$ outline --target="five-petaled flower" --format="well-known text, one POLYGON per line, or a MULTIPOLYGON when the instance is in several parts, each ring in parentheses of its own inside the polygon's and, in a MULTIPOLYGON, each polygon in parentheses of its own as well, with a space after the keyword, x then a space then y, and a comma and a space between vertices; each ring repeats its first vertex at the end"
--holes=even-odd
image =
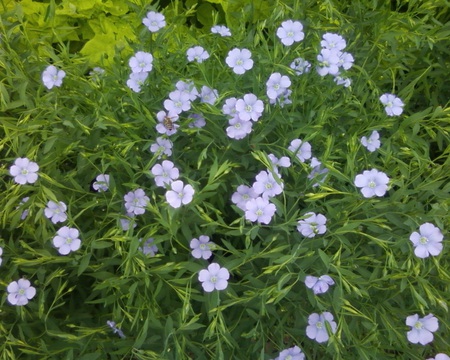
POLYGON ((328 291, 329 287, 335 284, 334 280, 329 276, 327 275, 323 275, 318 278, 314 276, 306 276, 305 280, 305 284, 308 288, 312 289, 315 295, 326 293, 328 291))
POLYGON ((250 120, 257 121, 261 116, 264 109, 264 105, 262 101, 257 98, 255 94, 251 93, 244 95, 243 99, 237 99, 235 107, 238 115, 240 119, 246 121, 250 120))
POLYGON ((26 279, 19 279, 18 281, 14 281, 9 284, 7 288, 8 293, 8 300, 10 304, 20 306, 26 305, 30 299, 34 297, 36 293, 36 288, 32 287, 30 281, 26 279))
POLYGON ((317 235, 324 234, 326 231, 326 223, 327 219, 324 215, 320 214, 316 214, 312 212, 309 212, 304 215, 305 219, 299 221, 298 223, 297 230, 304 236, 310 238, 314 237, 317 235))
POLYGON ((170 206, 174 208, 179 208, 181 205, 185 205, 191 202, 193 198, 194 191, 193 187, 189 184, 185 186, 183 182, 179 180, 171 182, 171 190, 166 191, 166 199, 170 206))
POLYGON ((81 245, 81 240, 77 237, 79 237, 79 231, 75 228, 71 228, 64 226, 57 231, 57 235, 53 239, 53 244, 58 250, 61 255, 68 255, 71 251, 75 251, 79 249, 81 245))
POLYGON ((280 39, 283 44, 287 46, 291 46, 294 42, 298 42, 304 40, 303 25, 298 21, 287 20, 287 21, 282 22, 281 26, 277 30, 277 35, 280 39))
POLYGON ((314 313, 309 316, 308 321, 308 325, 306 329, 306 333, 309 338, 315 340, 319 343, 325 342, 329 339, 329 335, 326 326, 327 321, 329 325, 333 334, 336 332, 337 326, 336 322, 333 321, 334 319, 333 315, 329 312, 323 312, 322 314, 314 313))
POLYGON ((375 130, 374 130, 369 137, 363 136, 360 141, 361 143, 368 151, 373 152, 379 148, 381 144, 379 139, 380 137, 379 133, 375 130))
POLYGON ((244 74, 248 70, 250 70, 253 66, 253 61, 251 58, 251 52, 247 49, 240 49, 236 48, 231 50, 230 50, 226 59, 226 62, 229 67, 232 68, 234 73, 239 74, 244 74))
POLYGON ((136 189, 138 190, 128 192, 124 197, 125 203, 125 207, 127 211, 127 212, 132 213, 136 215, 144 214, 145 212, 145 208, 147 205, 149 201, 149 197, 146 196, 145 192, 141 189, 136 189))
POLYGON ((152 11, 150 11, 150 13, 149 11, 144 19, 143 17, 142 23, 147 27, 150 32, 156 32, 162 28, 166 25, 165 18, 163 14, 152 11))
POLYGON ((212 251, 210 251, 214 248, 215 244, 211 242, 209 237, 205 235, 201 235, 197 240, 197 238, 193 238, 190 243, 190 247, 192 250, 191 254, 194 258, 198 259, 202 258, 206 260, 210 258, 212 255, 212 251))
POLYGON ((443 234, 439 228, 430 223, 425 223, 420 226, 419 232, 413 232, 410 236, 410 240, 413 244, 415 248, 414 251, 415 255, 420 258, 425 258, 431 255, 436 256, 440 254, 443 248, 442 239, 443 241, 443 234))
POLYGON ((303 351, 297 346, 293 346, 293 347, 283 350, 280 352, 278 357, 273 360, 304 360, 305 358, 305 354, 301 352, 303 351))
POLYGON ((385 106, 385 110, 388 116, 398 116, 402 114, 404 104, 401 99, 392 94, 386 93, 380 97, 380 99, 381 103, 385 106))
POLYGON ((67 216, 66 212, 67 208, 66 204, 64 202, 60 201, 56 203, 50 200, 47 204, 47 206, 44 211, 45 216, 50 219, 51 219, 52 223, 55 224, 59 222, 63 222, 67 220, 67 216))
POLYGON ((211 292, 214 290, 223 290, 227 288, 228 284, 228 280, 230 275, 228 270, 225 268, 221 268, 219 264, 215 263, 211 263, 207 269, 200 270, 198 278, 201 283, 203 288, 205 292, 211 292))
POLYGON ((51 89, 55 86, 56 87, 60 87, 62 84, 63 78, 64 78, 66 74, 63 70, 58 70, 54 65, 50 65, 43 71, 42 76, 42 80, 44 85, 47 89, 51 89))
POLYGON ((249 199, 246 203, 245 218, 253 222, 257 221, 257 222, 265 224, 269 224, 276 210, 276 206, 268 201, 270 200, 264 199, 262 197, 258 197, 253 199, 249 199))
POLYGON ((384 196, 388 188, 389 179, 386 174, 382 172, 375 169, 363 171, 363 173, 356 176, 354 182, 357 187, 361 188, 361 192, 365 198, 370 198, 376 196, 380 197, 384 196))
POLYGON ((134 56, 130 58, 129 63, 129 65, 133 73, 150 72, 152 69, 153 56, 149 53, 138 51, 134 56))
POLYGON ((31 162, 28 158, 17 158, 14 163, 10 168, 10 174, 14 177, 14 181, 19 184, 23 185, 27 183, 31 184, 37 181, 38 175, 36 172, 39 170, 39 166, 35 162, 31 162))
POLYGON ((195 61, 199 63, 201 63, 205 60, 209 58, 209 54, 203 47, 199 46, 195 46, 193 47, 188 49, 186 53, 188 61, 192 62, 195 61))
POLYGON ((420 319, 418 314, 417 314, 406 317, 406 325, 410 326, 411 330, 407 332, 407 337, 410 342, 414 344, 420 343, 421 345, 425 345, 433 341, 434 337, 433 332, 437 331, 439 326, 438 320, 432 313, 420 319))
POLYGON ((174 163, 168 160, 164 160, 161 164, 157 164, 152 167, 151 172, 155 177, 155 181, 156 185, 160 187, 164 187, 168 184, 170 185, 174 180, 178 179, 179 175, 179 171, 174 165, 174 163))

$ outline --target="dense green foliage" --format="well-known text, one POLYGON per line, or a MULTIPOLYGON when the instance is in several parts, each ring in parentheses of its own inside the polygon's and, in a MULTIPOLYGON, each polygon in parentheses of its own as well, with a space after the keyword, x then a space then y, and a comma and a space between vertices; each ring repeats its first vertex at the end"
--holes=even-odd
POLYGON ((284 349, 298 344, 308 359, 426 359, 440 352, 450 354, 450 270, 448 252, 450 165, 449 12, 445 1, 354 1, 278 1, 264 7, 257 1, 193 1, 160 3, 168 25, 153 35, 140 22, 150 8, 139 1, 1 1, 0 92, 1 155, 0 244, 3 250, 0 272, 0 359, 273 359, 284 349), (219 98, 214 106, 194 101, 191 112, 204 114, 206 126, 200 129, 188 127, 189 115, 180 116, 180 130, 170 138, 174 145, 171 159, 180 170, 180 178, 195 187, 193 202, 175 210, 167 204, 164 189, 156 187, 149 169, 161 161, 148 149, 156 140, 156 114, 178 80, 193 80, 198 89, 205 85, 218 90, 219 98), (293 166, 282 170, 283 193, 273 199, 278 211, 268 226, 250 223, 230 200, 238 185, 251 185, 258 173, 270 166, 267 155, 290 156, 293 166), (297 77, 288 65, 299 55, 315 65, 324 32, 340 33, 356 63, 347 73, 353 84, 348 88, 336 85, 331 77, 320 77, 315 70, 297 77), (247 138, 237 141, 226 136, 227 119, 221 111, 224 100, 253 92, 266 103, 263 115, 247 138), (192 258, 189 241, 205 233, 217 244, 213 259, 232 273, 226 290, 204 293, 197 275, 209 262, 192 258), (440 256, 417 259, 408 236, 426 222, 434 223, 444 234, 444 248, 440 256), (423 347, 407 342, 405 318, 414 314, 435 314, 440 325, 433 342, 423 347), (318 188, 308 177, 310 166, 295 159, 286 147, 298 137, 312 144, 313 153, 330 172, 318 188), (390 177, 390 188, 385 197, 365 199, 353 183, 356 175, 374 167, 390 177), (153 69, 139 94, 126 86, 129 59, 136 50, 153 53, 153 69), (331 311, 339 328, 327 343, 319 344, 304 334, 309 313, 331 311), (119 225, 124 215, 124 194, 141 187, 151 199, 144 215, 136 216, 137 227, 124 232, 119 225), (265 82, 274 71, 291 77, 292 104, 283 107, 268 105, 265 82), (51 241, 63 224, 80 229, 81 249, 66 256, 59 255, 51 241), (26 157, 40 165, 37 183, 18 186, 8 172, 17 157, 26 157), (25 307, 8 304, 6 286, 21 277, 29 279, 38 292, 25 307), (309 211, 327 215, 327 233, 309 240, 296 230, 297 222, 309 211), (296 19, 304 24, 305 40, 288 48, 274 35, 283 20, 296 19), (235 75, 224 61, 230 48, 250 48, 255 65, 243 75, 235 75), (316 297, 304 284, 305 275, 329 274, 337 283, 325 294, 316 297), (68 205, 68 223, 54 225, 43 214, 48 201, 62 201, 68 205), (388 118, 378 98, 385 93, 397 94, 406 104, 402 116, 388 118), (48 90, 42 85, 41 74, 50 63, 67 72, 62 86, 48 90), (186 62, 186 49, 201 44, 212 56, 202 64, 186 62), (359 142, 373 130, 380 131, 382 147, 370 154, 359 142), (101 172, 111 175, 110 190, 98 193, 91 190, 91 182, 101 172), (153 258, 139 252, 140 239, 154 238, 159 251, 153 258), (211 23, 226 23, 233 35, 227 39, 210 33, 211 23), (121 340, 106 325, 107 320, 116 321, 127 337, 121 340), (94 64, 106 68, 104 75, 88 75, 94 64), (24 209, 30 211, 24 220, 20 219, 24 209), (24 197, 29 197, 28 203, 18 206, 24 197))

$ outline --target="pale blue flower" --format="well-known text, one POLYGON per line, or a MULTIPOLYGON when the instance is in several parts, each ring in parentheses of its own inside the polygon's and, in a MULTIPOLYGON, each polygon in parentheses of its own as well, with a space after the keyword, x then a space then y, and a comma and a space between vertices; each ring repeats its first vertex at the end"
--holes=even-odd
POLYGON ((166 26, 165 18, 163 14, 152 11, 150 11, 142 21, 143 24, 147 27, 150 32, 156 32, 158 31, 162 28, 166 26))
POLYGON ((166 192, 166 199, 170 206, 174 208, 178 208, 182 205, 188 204, 192 201, 194 192, 195 192, 192 186, 188 184, 185 186, 183 182, 179 180, 171 182, 171 190, 166 192))
POLYGON ((252 129, 252 122, 247 120, 242 120, 239 116, 235 116, 229 120, 229 126, 226 128, 227 136, 234 139, 239 140, 244 138, 249 134, 251 133, 252 129))
POLYGON ((148 76, 148 72, 140 72, 138 73, 131 73, 128 80, 127 81, 127 86, 136 93, 141 91, 141 86, 144 85, 145 81, 146 80, 148 76))
POLYGON ((421 345, 425 345, 433 341, 434 337, 433 332, 437 331, 439 327, 439 323, 437 318, 432 314, 430 314, 420 319, 418 314, 417 314, 406 317, 406 325, 410 326, 411 330, 407 332, 407 337, 410 342, 414 344, 420 343, 421 345))
POLYGON ((18 306, 22 306, 27 304, 29 300, 33 298, 36 293, 36 288, 32 287, 30 281, 26 279, 19 279, 18 281, 14 281, 9 284, 7 288, 8 293, 9 293, 7 298, 10 304, 18 306))
POLYGON ((304 236, 310 238, 317 236, 315 235, 320 235, 325 233, 327 228, 326 227, 327 218, 321 214, 316 214, 313 212, 309 212, 304 215, 306 217, 298 222, 297 230, 304 236))
POLYGON ((415 248, 414 251, 415 255, 420 258, 425 258, 431 255, 436 256, 440 254, 443 248, 442 239, 443 241, 443 234, 439 228, 430 223, 425 223, 420 226, 419 232, 413 232, 410 236, 410 240, 413 244, 415 248))
POLYGON ((58 230, 56 235, 53 239, 53 244, 61 255, 66 255, 73 251, 75 251, 79 249, 81 245, 81 240, 77 237, 79 237, 79 231, 75 228, 71 228, 64 226, 58 230))
POLYGON ((23 185, 29 183, 31 184, 37 181, 38 176, 37 171, 39 170, 39 166, 34 162, 31 161, 27 158, 17 158, 14 163, 10 168, 10 174, 14 177, 14 181, 19 184, 23 185))
POLYGON ((150 238, 144 241, 142 240, 144 239, 140 238, 139 241, 142 245, 139 249, 144 255, 149 255, 152 257, 154 257, 158 251, 158 249, 156 245, 154 243, 154 238, 150 238))
POLYGON ((385 106, 385 110, 388 116, 398 116, 402 114, 404 104, 401 99, 392 94, 386 93, 380 97, 380 99, 381 103, 385 106))
POLYGON ((241 209, 241 210, 246 211, 246 206, 247 202, 251 199, 256 199, 258 196, 255 192, 253 188, 245 185, 241 185, 237 187, 237 191, 233 194, 231 199, 233 203, 241 209))
POLYGON ((211 292, 215 290, 223 290, 227 288, 228 284, 228 280, 230 276, 229 272, 225 267, 221 268, 219 264, 215 263, 211 263, 207 269, 200 270, 198 278, 201 283, 203 288, 205 292, 211 292))
POLYGON ((206 260, 209 259, 212 255, 212 251, 210 251, 214 248, 215 244, 211 242, 209 237, 205 235, 201 235, 197 240, 197 238, 193 238, 190 243, 190 248, 192 249, 191 253, 194 258, 198 259, 202 258, 206 260))
POLYGON ((288 148, 301 162, 305 162, 306 160, 311 158, 312 154, 311 149, 311 145, 307 142, 305 142, 299 139, 296 139, 292 140, 289 147, 288 148))
POLYGON ((64 202, 60 201, 56 203, 50 200, 47 204, 47 206, 44 210, 44 213, 47 218, 51 219, 52 223, 55 224, 59 222, 63 222, 67 220, 67 216, 66 212, 67 208, 66 204, 64 202))
POLYGON ((223 37, 231 36, 231 32, 230 32, 229 28, 223 25, 216 25, 211 28, 211 32, 214 34, 218 34, 222 36, 223 37))
POLYGON ((380 136, 378 132, 374 130, 369 137, 363 136, 360 141, 361 143, 368 151, 373 152, 378 149, 380 148, 381 144, 380 139, 379 141, 380 136))
POLYGON ((200 96, 200 102, 205 103, 207 103, 211 105, 215 105, 214 104, 217 99, 219 95, 217 90, 215 89, 210 88, 207 86, 202 86, 200 96))
POLYGON ((287 46, 291 46, 294 42, 298 42, 304 40, 303 25, 298 21, 287 20, 287 21, 282 22, 281 26, 277 30, 277 35, 283 44, 287 46))
POLYGON ((248 70, 250 70, 253 66, 253 61, 251 58, 251 52, 247 49, 240 49, 236 48, 229 51, 228 55, 225 61, 230 68, 232 68, 234 73, 239 74, 244 74, 248 70))
POLYGON ((354 182, 357 187, 361 188, 362 195, 366 198, 370 198, 376 196, 380 197, 384 196, 388 188, 389 179, 386 174, 375 169, 363 171, 363 173, 356 176, 354 182))
POLYGON ((156 164, 152 167, 151 172, 155 177, 155 181, 156 185, 160 187, 164 187, 171 184, 174 180, 178 179, 179 175, 179 171, 174 165, 174 163, 168 160, 164 160, 161 164, 156 164))
POLYGON ((194 46, 196 47, 189 48, 186 53, 188 61, 192 62, 195 61, 199 63, 201 63, 205 60, 209 58, 209 54, 203 47, 199 46, 194 46))
POLYGON ((104 192, 108 190, 109 189, 109 185, 110 177, 108 174, 101 174, 96 177, 96 181, 92 184, 93 189, 99 192, 104 192))
POLYGON ((272 218, 275 213, 276 209, 275 205, 271 203, 267 200, 260 197, 253 199, 249 199, 246 204, 245 218, 250 221, 259 223, 268 224, 271 222, 272 218))
POLYGON ((42 76, 42 80, 44 85, 47 89, 51 89, 54 87, 60 87, 62 84, 63 78, 65 77, 66 73, 62 70, 58 70, 54 65, 50 65, 43 71, 42 76))
POLYGON ((151 71, 153 66, 152 64, 153 60, 153 56, 149 53, 141 51, 138 51, 134 56, 130 58, 129 62, 129 66, 131 69, 132 73, 143 73, 141 72, 147 73, 151 71))
POLYGON ((311 314, 308 318, 308 325, 306 329, 306 334, 310 339, 315 340, 319 343, 322 343, 328 341, 329 337, 326 326, 326 321, 331 328, 331 332, 334 334, 336 332, 337 326, 336 322, 333 321, 334 319, 333 315, 329 312, 325 312, 321 314, 315 313, 311 314))
POLYGON ((149 203, 149 197, 145 193, 143 189, 136 189, 135 191, 131 191, 127 193, 124 197, 125 205, 127 212, 132 213, 136 215, 140 215, 145 213, 147 204, 149 203))
POLYGON ((278 184, 272 174, 266 171, 262 171, 256 176, 256 180, 252 186, 255 193, 262 196, 263 199, 267 199, 273 197, 282 193, 283 189, 283 183, 278 184))
POLYGON ((335 284, 334 280, 329 276, 327 275, 323 275, 318 278, 314 276, 306 276, 305 280, 305 284, 308 288, 312 289, 315 295, 326 293, 328 291, 329 287, 335 284))
POLYGON ((170 140, 162 138, 163 137, 159 137, 156 139, 156 143, 152 144, 149 150, 153 153, 158 154, 158 160, 163 154, 169 156, 172 154, 172 150, 173 144, 170 140))

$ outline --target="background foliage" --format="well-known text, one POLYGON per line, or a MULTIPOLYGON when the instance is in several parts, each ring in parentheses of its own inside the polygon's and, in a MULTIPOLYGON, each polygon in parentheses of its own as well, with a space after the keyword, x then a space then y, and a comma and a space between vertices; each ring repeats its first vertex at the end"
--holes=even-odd
POLYGON ((26 307, 10 307, 3 291, 0 316, 0 355, 3 359, 36 358, 123 359, 270 359, 287 346, 300 345, 308 359, 422 359, 450 350, 448 304, 450 300, 448 246, 450 120, 448 75, 450 31, 448 5, 445 1, 360 1, 354 2, 312 1, 270 2, 248 1, 177 1, 158 4, 169 24, 156 35, 149 34, 140 19, 157 4, 115 1, 2 1, 0 62, 1 138, 1 244, 4 250, 0 276, 1 287, 25 275, 37 289, 37 295, 26 307), (147 150, 155 139, 155 115, 178 79, 192 79, 198 87, 205 85, 218 89, 221 98, 215 107, 196 103, 193 110, 204 113, 208 125, 201 130, 187 128, 188 118, 181 119, 182 131, 175 135, 172 159, 182 175, 197 190, 192 203, 178 210, 170 208, 148 172, 158 160, 147 150), (331 172, 324 185, 317 188, 307 178, 310 169, 298 161, 283 174, 285 192, 277 198, 277 215, 269 227, 247 223, 229 200, 238 185, 252 183, 256 174, 267 167, 266 154, 287 155, 288 142, 298 137, 310 142, 314 153, 331 172), (266 79, 275 71, 288 74, 293 82, 292 107, 268 107, 249 137, 238 142, 225 136, 226 121, 220 110, 225 98, 252 92, 264 98, 266 79), (287 66, 298 55, 314 62, 319 49, 320 37, 327 31, 343 35, 356 62, 349 74, 353 81, 349 90, 335 85, 332 79, 319 77, 314 71, 297 78, 287 66), (191 258, 188 241, 202 234, 209 235, 219 247, 213 260, 228 268, 232 274, 227 291, 205 294, 196 278, 198 273, 208 262, 191 258), (42 214, 49 199, 68 203, 69 225, 81 230, 82 249, 68 256, 60 257, 50 243, 57 229, 42 214), (443 255, 422 260, 415 257, 408 236, 424 222, 434 222, 445 234, 443 255), (441 325, 433 343, 424 347, 407 343, 405 318, 413 313, 430 314, 438 316, 441 325), (136 94, 126 87, 128 57, 137 50, 150 51, 155 57, 154 68, 142 93, 136 94), (373 167, 386 172, 392 181, 388 197, 365 200, 353 185, 355 175, 373 167), (137 218, 137 228, 124 232, 118 225, 123 213, 123 195, 140 186, 152 200, 145 215, 137 218), (304 336, 309 313, 331 311, 338 324, 338 332, 323 346, 304 336), (15 158, 25 156, 40 164, 40 178, 35 185, 17 186, 7 172, 15 158), (310 210, 327 215, 327 233, 320 238, 304 239, 295 229, 299 217, 310 210), (239 78, 223 64, 228 50, 236 46, 250 48, 256 67, 239 78), (305 25, 305 40, 296 47, 284 48, 274 34, 281 22, 292 17, 305 25), (324 296, 316 297, 303 284, 305 275, 330 274, 338 283, 324 296), (407 105, 401 118, 387 118, 378 99, 385 92, 397 93, 407 105), (48 91, 41 85, 41 73, 51 62, 68 73, 62 87, 48 91), (382 134, 382 148, 373 155, 360 146, 359 139, 376 129, 382 134), (185 51, 198 43, 213 55, 203 64, 187 64, 185 51), (108 173, 113 178, 109 193, 92 193, 89 185, 99 173, 108 173), (138 251, 139 239, 154 237, 160 252, 154 257, 146 257, 138 251), (221 39, 209 33, 211 23, 228 24, 234 36, 221 39), (105 324, 107 319, 118 322, 128 338, 119 340, 105 324), (87 75, 94 64, 107 69, 104 77, 94 78, 87 75), (26 206, 17 207, 24 196, 31 197, 26 206), (19 216, 26 207, 30 213, 23 222, 19 216))

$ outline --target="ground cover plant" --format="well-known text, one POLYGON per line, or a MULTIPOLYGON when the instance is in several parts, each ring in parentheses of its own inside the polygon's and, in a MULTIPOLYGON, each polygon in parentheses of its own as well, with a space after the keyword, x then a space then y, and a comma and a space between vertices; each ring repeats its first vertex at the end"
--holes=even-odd
MULTIPOLYGON (((450 274, 448 257, 450 140, 448 95, 448 14, 444 2, 412 1, 407 5, 361 1, 348 5, 329 2, 278 2, 266 19, 253 19, 259 6, 245 3, 230 22, 225 1, 217 1, 210 28, 190 21, 196 12, 196 4, 176 2, 165 5, 126 3, 140 21, 131 31, 130 52, 119 48, 113 57, 88 57, 72 51, 67 41, 49 43, 45 37, 38 45, 27 35, 27 23, 10 7, 2 13, 0 58, 1 142, 0 335, 1 358, 8 359, 374 359, 448 359, 450 354, 449 329, 450 274)), ((49 2, 57 10, 61 4, 49 2)))

